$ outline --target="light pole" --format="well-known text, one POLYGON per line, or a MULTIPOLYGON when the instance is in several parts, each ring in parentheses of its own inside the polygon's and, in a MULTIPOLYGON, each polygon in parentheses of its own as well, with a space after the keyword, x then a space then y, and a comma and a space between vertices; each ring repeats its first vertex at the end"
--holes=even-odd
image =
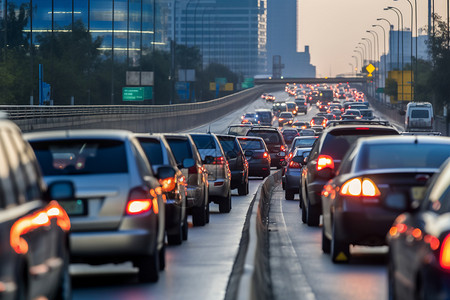
MULTIPOLYGON (((377 18, 377 21, 386 21, 389 25, 389 32, 391 32, 391 28, 393 28, 393 26, 390 22, 390 21, 384 18, 377 18)), ((390 49, 389 53, 390 59, 390 68, 388 69, 393 69, 392 60, 392 52, 390 49)), ((381 26, 379 27, 383 28, 384 34, 385 32, 385 31, 384 27, 380 25, 377 26, 381 26)), ((390 41, 389 39, 389 49, 391 48, 390 41)), ((386 49, 385 52, 386 54, 386 49)), ((387 73, 387 68, 386 71, 387 73)))
POLYGON ((356 56, 354 55, 351 57, 355 59, 355 66, 356 66, 355 70, 355 74, 356 76, 356 72, 358 69, 358 61, 356 56))
MULTIPOLYGON (((390 7, 385 8, 385 10, 391 10, 395 12, 396 13, 399 20, 400 21, 401 19, 401 30, 403 30, 403 21, 403 16, 401 12, 398 8, 388 6, 390 7)), ((401 89, 401 94, 402 98, 401 100, 403 103, 403 70, 404 52, 403 33, 403 31, 402 32, 402 61, 401 68, 402 74, 401 72, 402 77, 401 89)), ((400 27, 398 33, 400 34, 400 27)))
POLYGON ((354 69, 354 65, 351 63, 348 64, 351 66, 351 73, 353 76, 354 69))
MULTIPOLYGON (((385 87, 386 77, 387 68, 386 67, 387 56, 386 51, 386 33, 384 27, 380 25, 376 24, 375 24, 371 26, 374 27, 378 27, 382 28, 383 32, 384 50, 383 55, 384 53, 384 72, 382 72, 384 81, 383 82, 383 87, 385 87)), ((383 93, 384 97, 384 102, 386 102, 386 95, 387 94, 383 93)))
POLYGON ((369 61, 370 64, 373 60, 372 49, 372 43, 370 39, 366 38, 362 38, 362 40, 366 41, 368 44, 369 61))
POLYGON ((368 52, 367 51, 366 44, 365 44, 361 42, 358 43, 359 46, 358 46, 363 52, 363 67, 366 63, 366 59, 368 58, 367 56, 368 52))
MULTIPOLYGON (((374 38, 374 46, 376 53, 375 62, 378 66, 378 70, 376 71, 379 71, 380 67, 379 62, 379 60, 378 60, 380 56, 379 53, 379 40, 378 35, 375 31, 371 30, 367 30, 366 32, 371 34, 374 38)), ((379 88, 380 84, 379 72, 376 73, 376 74, 378 78, 378 86, 379 88)))
POLYGON ((356 47, 358 48, 353 50, 354 53, 358 53, 360 56, 361 63, 360 65, 360 69, 362 72, 362 68, 364 64, 363 61, 364 60, 362 51, 358 50, 362 48, 356 47))

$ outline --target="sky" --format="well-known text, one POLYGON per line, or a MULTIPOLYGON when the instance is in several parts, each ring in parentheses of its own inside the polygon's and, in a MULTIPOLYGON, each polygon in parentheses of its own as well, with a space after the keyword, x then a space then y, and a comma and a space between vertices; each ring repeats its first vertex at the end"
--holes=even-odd
MULTIPOLYGON (((311 64, 316 65, 316 77, 336 76, 336 74, 348 73, 352 72, 351 64, 355 65, 355 59, 351 57, 356 54, 353 51, 362 38, 369 38, 373 41, 373 34, 367 33, 366 30, 375 30, 380 38, 380 55, 382 52, 383 44, 382 40, 383 32, 381 28, 377 27, 373 28, 371 24, 378 24, 384 26, 387 33, 388 27, 386 22, 375 20, 379 18, 386 18, 397 28, 397 15, 392 11, 383 11, 384 7, 391 6, 399 8, 403 15, 404 28, 411 28, 411 10, 408 0, 300 0, 299 15, 300 21, 298 47, 299 51, 303 51, 305 45, 310 45, 311 64)), ((421 28, 427 26, 428 0, 417 0, 419 33, 421 28)), ((446 18, 446 1, 440 0, 435 0, 435 12, 446 18)), ((415 0, 411 0, 413 7, 415 0)))

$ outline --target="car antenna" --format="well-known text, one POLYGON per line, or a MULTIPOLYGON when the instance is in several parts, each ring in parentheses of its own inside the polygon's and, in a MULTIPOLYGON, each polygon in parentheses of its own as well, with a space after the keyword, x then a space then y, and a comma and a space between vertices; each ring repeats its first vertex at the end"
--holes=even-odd
POLYGON ((415 139, 414 143, 417 144, 418 144, 418 140, 417 135, 415 135, 415 139))
POLYGON ((211 127, 211 123, 210 122, 207 132, 207 134, 211 134, 211 129, 210 131, 211 127))

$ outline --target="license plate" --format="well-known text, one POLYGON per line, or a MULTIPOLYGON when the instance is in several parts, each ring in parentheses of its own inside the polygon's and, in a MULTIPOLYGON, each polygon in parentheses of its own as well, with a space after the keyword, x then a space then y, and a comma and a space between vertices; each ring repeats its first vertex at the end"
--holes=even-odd
POLYGON ((417 186, 411 188, 411 196, 413 201, 421 201, 425 198, 426 190, 427 190, 426 186, 417 186))
POLYGON ((69 216, 78 216, 87 215, 87 210, 86 201, 84 200, 79 199, 77 200, 69 200, 61 201, 59 202, 61 206, 62 206, 69 216))

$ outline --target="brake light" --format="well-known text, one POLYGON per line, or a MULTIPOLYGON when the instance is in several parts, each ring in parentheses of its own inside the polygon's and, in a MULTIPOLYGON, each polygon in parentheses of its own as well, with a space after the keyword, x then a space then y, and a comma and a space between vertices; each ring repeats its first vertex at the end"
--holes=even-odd
POLYGON ((293 156, 293 152, 291 152, 290 154, 289 152, 288 159, 291 159, 293 156))
POLYGON ((280 146, 280 151, 286 151, 286 147, 283 145, 280 146))
POLYGON ((219 156, 221 157, 215 157, 212 164, 219 165, 223 165, 225 162, 225 160, 223 156, 219 156))
POLYGON ((300 163, 292 161, 290 161, 289 166, 291 168, 299 168, 301 167, 300 163))
POLYGON ((270 155, 266 152, 263 153, 263 158, 268 158, 269 156, 270 155))
POLYGON ((362 180, 359 178, 353 178, 344 183, 339 193, 344 196, 353 196, 357 197, 361 196, 366 197, 379 197, 381 194, 378 188, 375 184, 371 179, 366 178, 362 180))
POLYGON ((315 125, 315 123, 313 119, 310 121, 310 125, 313 126, 315 125))
POLYGON ((131 190, 129 195, 129 199, 126 208, 126 215, 136 215, 145 213, 150 211, 153 208, 154 213, 158 213, 158 208, 157 197, 156 193, 153 189, 149 191, 144 187, 136 187, 131 190))
POLYGON ((441 247, 440 253, 439 260, 441 267, 445 269, 450 270, 450 235, 447 235, 444 240, 441 247))
POLYGON ((159 183, 160 183, 162 190, 162 191, 167 192, 173 191, 175 189, 176 183, 176 178, 174 177, 168 177, 170 178, 163 179, 159 179, 159 183))
POLYGON ((127 209, 127 214, 132 215, 140 214, 143 213, 148 212, 151 208, 151 201, 149 200, 133 200, 128 203, 127 206, 126 211, 127 209))
POLYGON ((356 130, 371 130, 369 128, 365 127, 360 127, 356 128, 356 130))
POLYGON ((318 159, 317 160, 316 170, 319 171, 325 168, 335 169, 334 168, 334 162, 332 158, 330 156, 326 155, 319 155, 318 159))

